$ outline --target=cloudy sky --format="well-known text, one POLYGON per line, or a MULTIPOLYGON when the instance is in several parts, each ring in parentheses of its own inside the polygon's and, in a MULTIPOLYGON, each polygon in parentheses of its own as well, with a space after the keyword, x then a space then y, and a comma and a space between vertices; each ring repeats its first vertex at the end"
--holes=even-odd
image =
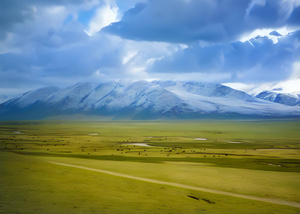
POLYGON ((266 86, 283 83, 291 85, 296 79, 300 79, 300 0, 53 0, 49 1, 39 0, 0 0, 0 94, 10 95, 45 86, 54 85, 62 87, 84 81, 131 80, 190 80, 204 82, 219 82, 244 90, 255 87, 266 86))

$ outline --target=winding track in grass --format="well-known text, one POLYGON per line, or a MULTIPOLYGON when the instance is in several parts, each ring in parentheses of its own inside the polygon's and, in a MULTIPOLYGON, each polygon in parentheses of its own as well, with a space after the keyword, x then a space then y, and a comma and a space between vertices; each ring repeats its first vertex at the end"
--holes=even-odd
POLYGON ((177 183, 161 181, 153 179, 146 178, 133 176, 119 173, 115 172, 97 169, 81 166, 58 162, 50 161, 48 161, 48 163, 77 168, 92 171, 103 173, 115 176, 127 178, 147 182, 164 185, 188 189, 216 194, 218 194, 235 197, 253 200, 281 205, 283 205, 295 207, 300 208, 300 203, 278 199, 270 198, 265 198, 259 197, 240 194, 227 192, 223 191, 210 189, 206 188, 191 186, 177 183))

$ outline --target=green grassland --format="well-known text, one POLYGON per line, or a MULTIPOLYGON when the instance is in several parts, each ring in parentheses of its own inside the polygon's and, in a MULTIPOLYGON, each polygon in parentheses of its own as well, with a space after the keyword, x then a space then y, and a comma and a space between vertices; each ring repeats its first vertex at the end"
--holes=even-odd
POLYGON ((58 165, 48 162, 53 161, 140 177, 239 194, 264 198, 271 198, 300 203, 300 121, 253 120, 227 121, 206 121, 117 121, 85 122, 63 121, 34 121, 0 122, 0 213, 300 213, 300 208, 193 190, 110 175, 98 172, 58 165))

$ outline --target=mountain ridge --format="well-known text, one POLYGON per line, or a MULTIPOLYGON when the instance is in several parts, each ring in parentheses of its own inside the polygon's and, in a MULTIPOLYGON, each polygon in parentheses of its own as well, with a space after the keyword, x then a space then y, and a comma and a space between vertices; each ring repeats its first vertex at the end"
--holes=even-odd
POLYGON ((291 106, 300 106, 300 94, 296 93, 286 93, 279 91, 274 90, 270 91, 266 90, 261 92, 255 97, 272 102, 278 103, 291 106))
POLYGON ((195 119, 215 117, 287 117, 300 116, 300 108, 280 104, 259 99, 248 94, 217 83, 205 83, 189 81, 154 81, 150 82, 144 81, 129 82, 117 81, 113 81, 98 84, 86 82, 76 84, 72 86, 61 89, 54 87, 47 87, 27 92, 19 96, 0 104, 0 120, 46 119, 51 117, 68 116, 79 114, 116 119, 195 119))

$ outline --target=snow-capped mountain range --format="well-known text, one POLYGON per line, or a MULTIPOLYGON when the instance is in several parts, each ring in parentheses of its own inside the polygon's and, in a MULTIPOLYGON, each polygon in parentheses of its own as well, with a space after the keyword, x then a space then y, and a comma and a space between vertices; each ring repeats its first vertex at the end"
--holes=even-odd
POLYGON ((277 88, 279 89, 274 89, 270 91, 266 91, 268 90, 262 92, 255 96, 258 98, 266 100, 273 102, 291 106, 300 106, 300 93, 295 93, 297 92, 291 93, 287 93, 283 92, 281 88, 277 88))
POLYGON ((251 117, 296 117, 300 116, 300 106, 289 106, 264 100, 220 84, 210 83, 172 81, 155 81, 151 82, 143 81, 132 82, 116 81, 97 84, 95 83, 79 83, 67 88, 47 87, 36 90, 30 91, 0 104, 0 120, 46 119, 53 117, 59 118, 68 115, 84 115, 102 117, 113 119, 189 119, 212 118, 251 117))
POLYGON ((6 95, 0 95, 0 104, 10 99, 10 97, 6 95))

